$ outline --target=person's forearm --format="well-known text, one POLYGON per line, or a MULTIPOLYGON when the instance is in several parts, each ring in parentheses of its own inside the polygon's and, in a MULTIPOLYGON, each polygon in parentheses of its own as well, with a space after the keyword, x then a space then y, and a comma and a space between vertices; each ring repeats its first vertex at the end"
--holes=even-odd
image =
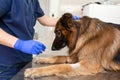
POLYGON ((14 45, 18 39, 15 37, 7 33, 2 29, 0 27, 0 44, 13 48, 14 46, 14 45))
POLYGON ((37 54, 41 53, 45 50, 46 46, 43 44, 37 41, 33 40, 22 40, 15 37, 7 33, 2 29, 0 27, 0 44, 10 47, 25 53, 30 54, 37 54))
POLYGON ((60 18, 53 18, 45 15, 42 17, 38 18, 38 20, 40 23, 41 24, 45 26, 55 26, 57 22, 59 19, 60 18))

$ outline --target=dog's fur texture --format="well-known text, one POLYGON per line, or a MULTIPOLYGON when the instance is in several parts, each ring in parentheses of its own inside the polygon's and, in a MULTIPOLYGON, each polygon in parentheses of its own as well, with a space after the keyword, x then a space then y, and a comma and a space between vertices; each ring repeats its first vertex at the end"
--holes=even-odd
POLYGON ((71 14, 69 13, 65 13, 59 20, 56 25, 55 31, 56 36, 52 46, 52 50, 59 50, 64 47, 67 46, 68 46, 69 50, 69 56, 57 56, 49 58, 41 58, 35 62, 39 63, 52 63, 55 65, 52 65, 44 67, 35 68, 27 69, 25 72, 25 77, 36 77, 53 75, 62 76, 66 76, 87 75, 95 74, 101 72, 105 70, 119 71, 120 69, 120 32, 118 28, 116 28, 120 25, 116 25, 111 23, 102 22, 101 20, 95 18, 91 18, 86 16, 83 17, 79 20, 74 20, 71 14))

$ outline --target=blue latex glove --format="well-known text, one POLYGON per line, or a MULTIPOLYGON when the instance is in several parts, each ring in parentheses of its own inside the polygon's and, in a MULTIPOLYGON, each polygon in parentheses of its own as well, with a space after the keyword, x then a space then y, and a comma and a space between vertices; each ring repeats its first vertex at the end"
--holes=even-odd
POLYGON ((45 49, 46 48, 45 45, 37 41, 31 40, 24 40, 26 41, 18 39, 15 44, 14 47, 16 49, 25 53, 32 54, 37 54, 42 53, 45 49))
POLYGON ((79 20, 81 18, 79 16, 73 15, 73 19, 75 20, 79 20))

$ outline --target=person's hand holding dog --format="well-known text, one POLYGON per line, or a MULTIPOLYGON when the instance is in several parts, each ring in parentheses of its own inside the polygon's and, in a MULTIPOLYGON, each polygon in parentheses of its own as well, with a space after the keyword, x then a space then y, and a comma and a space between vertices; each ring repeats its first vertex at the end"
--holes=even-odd
POLYGON ((33 40, 22 40, 18 39, 15 44, 14 47, 16 49, 25 53, 30 54, 36 54, 36 55, 43 52, 45 49, 46 48, 45 45, 37 41, 33 40))

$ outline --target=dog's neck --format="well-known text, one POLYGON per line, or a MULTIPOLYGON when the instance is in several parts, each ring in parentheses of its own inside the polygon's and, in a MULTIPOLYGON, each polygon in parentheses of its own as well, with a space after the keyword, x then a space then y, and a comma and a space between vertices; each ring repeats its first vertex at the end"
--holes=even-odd
POLYGON ((75 49, 76 45, 80 32, 80 23, 76 21, 74 21, 76 31, 75 35, 75 39, 74 42, 75 40, 74 45, 71 45, 73 46, 69 49, 69 53, 70 53, 75 49))

